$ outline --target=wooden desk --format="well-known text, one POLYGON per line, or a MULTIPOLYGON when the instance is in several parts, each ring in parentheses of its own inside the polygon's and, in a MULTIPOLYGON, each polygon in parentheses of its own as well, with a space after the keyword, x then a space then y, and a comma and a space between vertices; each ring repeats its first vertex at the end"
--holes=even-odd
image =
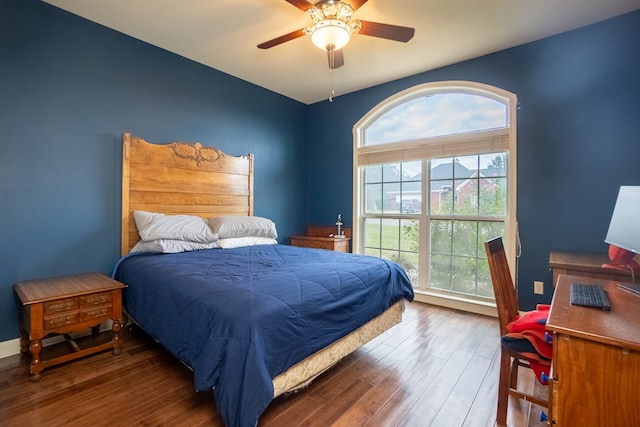
POLYGON ((553 277, 553 284, 556 285, 559 274, 565 274, 596 278, 607 280, 615 280, 627 282, 632 282, 632 277, 630 271, 604 268, 602 265, 609 260, 607 254, 582 253, 566 252, 551 252, 549 259, 549 266, 552 271, 553 277))
POLYGON ((554 332, 553 345, 552 377, 549 384, 551 421, 557 426, 640 426, 640 296, 618 289, 617 282, 591 278, 587 282, 602 285, 606 290, 612 307, 610 311, 570 305, 570 282, 586 282, 583 276, 559 275, 546 328, 554 332))

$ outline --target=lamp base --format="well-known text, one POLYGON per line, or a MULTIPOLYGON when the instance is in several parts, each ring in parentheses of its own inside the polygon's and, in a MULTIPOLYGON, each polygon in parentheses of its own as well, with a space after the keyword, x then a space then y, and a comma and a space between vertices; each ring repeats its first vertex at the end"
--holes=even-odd
POLYGON ((628 271, 632 271, 636 274, 640 274, 640 264, 634 260, 630 260, 627 264, 623 264, 605 263, 601 266, 604 268, 611 269, 628 271))
POLYGON ((610 244, 609 247, 608 254, 610 261, 602 265, 603 268, 606 268, 619 270, 630 271, 634 273, 640 273, 640 264, 634 260, 635 253, 612 244, 610 244))

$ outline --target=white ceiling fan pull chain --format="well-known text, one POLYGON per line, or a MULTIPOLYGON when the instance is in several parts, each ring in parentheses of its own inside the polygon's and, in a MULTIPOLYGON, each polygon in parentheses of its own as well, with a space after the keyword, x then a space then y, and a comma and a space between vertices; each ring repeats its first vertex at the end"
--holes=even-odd
POLYGON ((330 90, 329 99, 328 97, 329 102, 333 102, 333 97, 335 96, 334 83, 334 76, 331 68, 329 68, 329 76, 330 90))

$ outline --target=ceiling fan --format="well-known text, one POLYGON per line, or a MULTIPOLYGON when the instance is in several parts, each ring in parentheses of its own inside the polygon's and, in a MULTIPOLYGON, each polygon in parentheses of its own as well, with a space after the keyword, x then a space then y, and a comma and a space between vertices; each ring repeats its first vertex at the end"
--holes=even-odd
POLYGON ((367 21, 356 19, 352 20, 352 14, 369 0, 351 0, 347 1, 329 0, 322 0, 312 4, 305 0, 284 0, 309 15, 315 23, 311 26, 303 28, 280 36, 256 46, 261 49, 268 49, 288 41, 304 36, 309 35, 313 44, 322 50, 326 51, 330 69, 335 69, 344 65, 344 59, 342 49, 350 40, 352 34, 359 34, 403 42, 407 42, 413 37, 415 32, 414 28, 367 21))

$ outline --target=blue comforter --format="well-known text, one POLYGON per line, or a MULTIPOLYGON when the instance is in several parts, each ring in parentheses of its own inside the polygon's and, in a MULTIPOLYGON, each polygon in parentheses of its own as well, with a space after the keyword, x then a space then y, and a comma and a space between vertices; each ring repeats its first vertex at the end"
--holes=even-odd
POLYGON ((202 391, 213 389, 218 409, 227 427, 252 427, 273 398, 273 378, 304 358, 356 329, 381 313, 400 299, 413 300, 412 286, 403 269, 395 263, 373 257, 280 245, 261 245, 234 249, 215 249, 173 254, 141 254, 127 257, 120 262, 114 274, 116 279, 128 285, 125 294, 125 307, 137 323, 171 352, 193 369, 196 389, 202 391))

